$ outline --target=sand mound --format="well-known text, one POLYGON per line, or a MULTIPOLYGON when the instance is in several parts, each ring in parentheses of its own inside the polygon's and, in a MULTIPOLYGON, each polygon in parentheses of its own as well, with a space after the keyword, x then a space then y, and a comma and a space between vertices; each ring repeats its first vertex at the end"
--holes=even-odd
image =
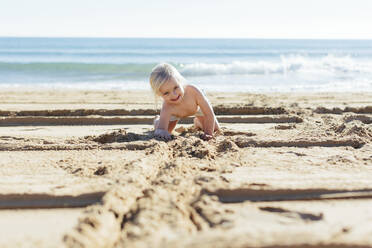
POLYGON ((156 152, 167 153, 172 157, 198 158, 201 159, 213 159, 218 155, 228 152, 236 152, 239 148, 232 140, 232 136, 254 136, 255 134, 247 132, 234 131, 225 129, 213 139, 209 141, 204 141, 202 138, 203 132, 192 127, 186 128, 182 126, 175 130, 178 132, 171 141, 165 142, 155 138, 152 132, 147 134, 139 134, 128 132, 122 129, 114 132, 107 133, 97 136, 86 136, 85 140, 97 142, 101 144, 104 144, 103 149, 112 149, 119 145, 122 148, 128 150, 143 150, 148 149, 146 153, 151 154, 156 152), (120 143, 122 142, 126 142, 126 146, 111 143, 120 143))
POLYGON ((350 122, 356 120, 358 120, 364 123, 365 124, 372 124, 372 117, 367 115, 347 115, 346 117, 345 115, 345 119, 344 117, 345 122, 350 122))
POLYGON ((368 140, 372 140, 372 127, 363 123, 364 122, 354 120, 354 121, 347 122, 342 124, 335 129, 336 133, 342 136, 351 136, 355 135, 368 140))
POLYGON ((148 140, 154 137, 152 136, 154 135, 143 135, 130 132, 126 132, 123 128, 115 132, 107 133, 97 136, 86 136, 85 139, 94 141, 103 144, 107 143, 122 142, 129 142, 141 140, 148 140))
POLYGON ((239 150, 239 148, 234 142, 229 139, 222 138, 218 143, 217 141, 217 152, 222 153, 230 151, 231 152, 235 152, 239 150))
MULTIPOLYGON (((170 142, 170 146, 173 151, 173 157, 193 157, 201 159, 213 159, 217 156, 222 155, 227 152, 234 152, 239 150, 238 146, 235 144, 229 136, 224 136, 223 134, 219 134, 213 139, 209 141, 205 141, 200 138, 203 133, 199 131, 195 132, 189 132, 195 129, 188 129, 181 133, 174 141, 170 142)), ((236 132, 236 135, 244 135, 251 136, 255 134, 242 132, 236 132)), ((225 131, 232 135, 233 135, 235 131, 225 131)))
POLYGON ((173 151, 173 156, 176 157, 193 157, 201 159, 207 159, 205 158, 214 159, 216 155, 215 148, 208 143, 208 142, 201 140, 201 139, 194 136, 193 136, 186 138, 180 137, 174 140, 170 145, 170 146, 173 151))

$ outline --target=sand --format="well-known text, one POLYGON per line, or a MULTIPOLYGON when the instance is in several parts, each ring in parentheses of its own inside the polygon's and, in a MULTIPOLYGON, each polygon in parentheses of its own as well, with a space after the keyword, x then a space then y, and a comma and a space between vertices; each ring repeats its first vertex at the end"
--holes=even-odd
POLYGON ((0 97, 0 247, 351 247, 372 247, 372 122, 372 93, 300 93, 290 94, 208 93, 209 98, 222 125, 222 132, 208 142, 200 138, 201 132, 193 128, 190 117, 183 120, 174 133, 174 140, 167 142, 156 140, 153 136, 151 123, 156 112, 150 92, 96 91, 35 91, 21 92, 2 91, 0 97))

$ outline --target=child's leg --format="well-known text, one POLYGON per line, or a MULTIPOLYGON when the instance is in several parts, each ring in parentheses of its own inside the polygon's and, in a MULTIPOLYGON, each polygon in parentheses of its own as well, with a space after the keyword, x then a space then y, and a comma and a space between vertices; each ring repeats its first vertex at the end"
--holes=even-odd
MULTIPOLYGON (((194 126, 198 129, 204 130, 203 129, 205 119, 204 116, 196 116, 194 119, 194 126)), ((220 128, 219 124, 217 120, 215 120, 214 132, 220 130, 220 128)))
POLYGON ((194 121, 194 125, 196 129, 201 129, 202 130, 203 129, 203 125, 197 116, 196 118, 195 116, 193 123, 194 121))
POLYGON ((216 118, 215 120, 215 124, 214 131, 217 132, 215 131, 220 131, 220 126, 218 121, 217 120, 216 118))
POLYGON ((176 125, 178 121, 179 120, 174 120, 176 121, 170 121, 168 127, 168 132, 171 133, 172 133, 172 132, 176 125))
MULTIPOLYGON (((174 120, 176 121, 170 121, 168 127, 168 132, 171 133, 175 127, 178 121, 179 120, 174 120)), ((157 128, 159 124, 159 121, 160 117, 161 116, 157 115, 154 120, 153 125, 154 123, 154 129, 158 129, 157 128)))

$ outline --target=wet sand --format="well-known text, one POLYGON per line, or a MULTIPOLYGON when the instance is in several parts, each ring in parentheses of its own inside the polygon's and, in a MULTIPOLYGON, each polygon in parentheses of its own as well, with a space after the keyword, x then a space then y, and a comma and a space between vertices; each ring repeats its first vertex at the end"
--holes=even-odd
POLYGON ((175 139, 168 142, 156 140, 153 136, 151 124, 155 110, 152 95, 148 92, 96 91, 38 91, 20 92, 2 91, 0 95, 0 226, 12 226, 0 238, 1 247, 249 247, 372 247, 371 203, 372 197, 372 93, 331 93, 283 94, 213 93, 208 94, 223 129, 213 140, 207 141, 200 139, 201 132, 192 127, 190 118, 183 120, 174 133, 175 139))

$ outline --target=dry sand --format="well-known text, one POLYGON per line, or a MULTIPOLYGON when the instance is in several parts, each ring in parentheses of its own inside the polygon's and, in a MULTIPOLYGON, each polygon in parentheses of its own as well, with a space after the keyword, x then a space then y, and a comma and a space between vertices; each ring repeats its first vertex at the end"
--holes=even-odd
POLYGON ((165 142, 154 139, 151 123, 155 113, 152 96, 149 92, 91 91, 82 92, 42 91, 17 92, 3 91, 0 97, 0 247, 351 247, 372 247, 372 93, 257 94, 239 93, 212 93, 208 95, 224 130, 211 141, 200 140, 201 132, 193 129, 188 118, 179 125, 173 141, 165 142))

